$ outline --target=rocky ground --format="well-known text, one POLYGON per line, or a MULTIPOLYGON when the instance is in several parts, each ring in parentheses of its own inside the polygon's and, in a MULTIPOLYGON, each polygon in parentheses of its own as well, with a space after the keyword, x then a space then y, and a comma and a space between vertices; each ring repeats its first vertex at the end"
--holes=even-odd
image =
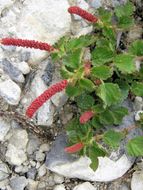
MULTIPOLYGON (((64 130, 64 125, 72 118, 76 108, 69 102, 67 97, 64 92, 58 94, 53 97, 40 108, 33 120, 27 120, 24 115, 25 110, 32 100, 43 92, 50 85, 60 80, 60 76, 58 71, 59 65, 53 65, 48 54, 42 51, 25 49, 13 47, 0 46, 0 51, 0 189, 3 190, 131 190, 143 190, 143 163, 141 158, 138 159, 128 172, 117 180, 110 182, 88 182, 88 180, 70 179, 50 171, 47 166, 46 156, 56 136, 64 130), (45 131, 43 135, 43 130, 45 131)), ((0 38, 10 36, 44 41, 53 44, 64 35, 69 34, 74 36, 78 36, 92 32, 92 27, 78 16, 72 18, 67 12, 67 8, 71 5, 77 5, 92 12, 97 8, 101 6, 114 6, 126 2, 124 0, 74 0, 6 0, 0 0, 0 38)), ((138 30, 130 31, 128 35, 128 40, 133 40, 142 36, 142 26, 138 30)), ((142 0, 136 1, 138 14, 137 21, 143 16, 140 10, 142 10, 142 0)), ((142 109, 143 105, 143 100, 139 96, 135 106, 139 106, 138 110, 142 109)))

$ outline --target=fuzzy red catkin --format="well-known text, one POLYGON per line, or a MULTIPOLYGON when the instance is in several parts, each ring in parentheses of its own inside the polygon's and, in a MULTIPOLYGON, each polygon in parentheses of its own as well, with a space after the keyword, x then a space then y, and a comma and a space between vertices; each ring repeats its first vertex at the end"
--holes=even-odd
POLYGON ((71 146, 67 147, 63 150, 65 150, 65 152, 70 153, 75 153, 81 150, 84 146, 84 144, 80 142, 80 143, 75 144, 71 146))
POLYGON ((65 89, 68 84, 68 81, 67 80, 63 80, 60 82, 55 84, 48 88, 48 89, 35 99, 27 109, 26 114, 30 119, 36 111, 50 98, 57 93, 65 89))
POLYGON ((43 50, 48 51, 50 52, 54 50, 54 48, 50 45, 46 43, 40 42, 33 40, 20 39, 16 38, 18 39, 12 38, 2 38, 1 40, 1 44, 5 45, 9 45, 21 47, 31 48, 43 50))
POLYGON ((91 71, 91 62, 89 61, 88 63, 87 61, 84 65, 84 72, 85 76, 89 76, 91 71))
POLYGON ((89 120, 94 116, 94 113, 91 111, 87 111, 83 113, 80 117, 80 123, 83 124, 87 122, 89 120))
POLYGON ((93 15, 92 14, 87 12, 87 11, 82 9, 82 8, 75 6, 70 7, 68 9, 68 11, 70 14, 74 14, 78 15, 87 20, 90 22, 95 23, 98 21, 98 18, 93 15))

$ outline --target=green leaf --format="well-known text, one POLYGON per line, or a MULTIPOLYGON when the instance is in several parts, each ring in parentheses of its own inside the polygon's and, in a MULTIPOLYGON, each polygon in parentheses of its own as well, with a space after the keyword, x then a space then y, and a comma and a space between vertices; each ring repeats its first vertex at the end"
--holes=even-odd
POLYGON ((118 101, 121 99, 122 95, 121 97, 121 92, 118 85, 117 84, 109 83, 106 83, 102 84, 98 87, 97 94, 103 101, 105 105, 106 106, 110 106, 110 105, 118 103, 118 101))
POLYGON ((119 6, 118 5, 115 9, 115 12, 116 16, 120 18, 120 17, 125 16, 127 17, 132 15, 135 9, 134 5, 132 5, 134 4, 128 1, 126 4, 119 6))
POLYGON ((109 27, 103 27, 103 35, 110 40, 110 44, 112 44, 113 47, 111 47, 111 45, 110 45, 110 47, 112 48, 112 50, 115 50, 115 47, 114 46, 116 45, 116 35, 113 29, 109 27), (114 48, 113 47, 114 47, 114 48))
POLYGON ((119 146, 121 141, 124 137, 124 134, 123 133, 112 130, 108 130, 108 131, 104 133, 103 139, 104 143, 105 143, 111 147, 113 149, 117 149, 119 146))
POLYGON ((81 62, 81 60, 82 50, 80 49, 78 49, 73 52, 68 53, 64 58, 63 56, 63 64, 67 66, 75 69, 78 68, 81 62))
POLYGON ((106 23, 107 25, 107 23, 111 24, 112 15, 113 15, 111 11, 107 10, 104 9, 104 8, 100 8, 98 9, 99 15, 99 17, 101 21, 106 23))
POLYGON ((93 97, 84 93, 85 94, 82 94, 76 98, 77 106, 82 109, 84 110, 91 109, 91 108, 94 104, 95 101, 93 97))
POLYGON ((94 128, 99 129, 103 127, 103 126, 100 121, 98 117, 93 117, 93 120, 92 118, 91 123, 94 128))
POLYGON ((95 171, 97 169, 98 165, 98 157, 103 157, 107 154, 105 150, 103 148, 99 147, 99 145, 95 142, 93 142, 92 145, 91 144, 88 148, 88 153, 87 154, 91 160, 91 162, 90 167, 95 171))
POLYGON ((113 60, 114 54, 110 48, 104 47, 97 47, 97 49, 96 47, 92 53, 93 65, 102 65, 106 63, 111 62, 113 60))
POLYGON ((77 83, 75 86, 69 85, 66 87, 66 92, 69 97, 77 96, 81 94, 82 93, 82 89, 78 86, 77 87, 77 83))
POLYGON ((128 83, 126 81, 122 80, 116 80, 116 82, 119 86, 121 91, 122 97, 121 103, 122 102, 128 97, 128 95, 130 87, 128 83))
POLYGON ((133 18, 132 17, 122 16, 122 17, 118 19, 118 26, 119 28, 128 29, 132 26, 133 26, 134 22, 133 18))
POLYGON ((114 62, 115 60, 115 64, 116 66, 121 72, 126 73, 130 73, 128 74, 135 72, 136 70, 134 58, 134 56, 128 54, 124 55, 126 54, 120 54, 122 55, 118 55, 116 56, 114 62))
POLYGON ((133 82, 132 86, 131 87, 131 91, 137 96, 143 96, 143 83, 141 82, 133 82))
POLYGON ((72 51, 76 49, 80 49, 84 47, 86 47, 90 45, 94 42, 95 42, 95 37, 90 35, 84 35, 86 36, 81 36, 78 38, 73 38, 68 41, 66 45, 66 50, 68 51, 72 51))
POLYGON ((137 56, 143 56, 143 40, 137 40, 133 42, 129 48, 129 52, 137 56))
POLYGON ((122 121, 124 116, 128 114, 128 109, 124 107, 115 107, 113 108, 112 109, 112 113, 114 120, 114 124, 119 125, 117 124, 121 124, 122 121))
POLYGON ((105 80, 110 77, 112 76, 112 69, 111 71, 110 67, 103 65, 101 66, 97 66, 92 68, 91 73, 92 76, 100 79, 105 80))
POLYGON ((87 91, 91 92, 95 89, 95 85, 94 84, 91 80, 83 78, 79 80, 79 86, 83 89, 87 90, 87 91))
POLYGON ((105 110, 104 112, 99 115, 99 119, 102 124, 104 125, 108 125, 112 126, 114 123, 114 119, 112 111, 108 110, 105 110))
POLYGON ((143 156, 143 136, 139 136, 135 138, 130 140, 127 145, 127 150, 129 155, 134 156, 143 156))

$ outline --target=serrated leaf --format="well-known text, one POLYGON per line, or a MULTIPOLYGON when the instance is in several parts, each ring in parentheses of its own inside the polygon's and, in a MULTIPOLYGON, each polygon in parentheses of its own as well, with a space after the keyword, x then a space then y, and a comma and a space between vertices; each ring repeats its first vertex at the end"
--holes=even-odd
POLYGON ((68 53, 64 58, 63 56, 63 64, 67 66, 75 69, 78 68, 81 62, 81 60, 82 50, 80 49, 78 49, 73 52, 68 53))
POLYGON ((125 73, 130 73, 128 74, 135 72, 136 70, 134 58, 134 56, 127 54, 120 54, 122 55, 118 55, 116 56, 114 62, 115 60, 115 64, 118 69, 122 72, 125 73))
POLYGON ((143 83, 141 82, 133 82, 132 86, 131 87, 131 91, 137 96, 143 96, 143 83))
POLYGON ((97 129, 99 129, 103 127, 103 123, 102 125, 98 117, 94 117, 91 121, 92 126, 97 129))
POLYGON ((130 16, 133 14, 133 13, 135 9, 134 5, 132 5, 134 4, 128 1, 126 4, 119 6, 118 5, 115 9, 115 13, 117 17, 127 16, 125 17, 130 16))
POLYGON ((110 147, 113 149, 117 149, 118 148, 121 141, 124 137, 124 134, 123 133, 112 130, 108 130, 108 131, 104 133, 103 139, 104 143, 105 143, 110 147))
POLYGON ((110 126, 114 124, 114 119, 112 111, 108 110, 105 110, 104 112, 99 115, 99 119, 102 124, 105 125, 110 125, 110 126))
POLYGON ((93 65, 97 66, 95 65, 102 65, 109 62, 113 60, 114 54, 111 50, 110 48, 104 47, 97 47, 97 49, 96 47, 92 53, 92 55, 93 65))
POLYGON ((118 26, 119 28, 128 29, 132 26, 133 26, 134 23, 134 19, 132 17, 122 16, 122 17, 118 19, 118 26))
POLYGON ((82 94, 76 98, 77 106, 82 109, 85 110, 91 109, 92 105, 93 106, 95 101, 93 97, 89 95, 86 94, 82 94))
POLYGON ((117 124, 121 124, 122 121, 124 116, 128 114, 128 109, 124 107, 115 107, 113 108, 112 109, 112 113, 114 120, 114 124, 119 125, 117 124))
POLYGON ((143 156, 143 136, 138 136, 140 137, 137 137, 133 139, 130 140, 127 145, 127 150, 129 155, 134 156, 143 156))
POLYGON ((99 19, 100 17, 101 21, 106 23, 107 25, 107 23, 111 24, 112 15, 113 15, 111 11, 103 9, 104 8, 100 8, 98 9, 99 15, 99 19))
POLYGON ((126 81, 120 80, 116 80, 116 82, 119 86, 121 91, 122 97, 122 101, 121 99, 122 103, 128 96, 129 91, 130 87, 128 83, 126 81))
POLYGON ((101 66, 97 66, 92 68, 91 73, 92 76, 100 79, 105 80, 110 77, 111 77, 112 73, 111 69, 110 68, 110 67, 103 65, 101 66))
MULTIPOLYGON (((108 44, 111 44, 110 46, 112 49, 113 50, 116 48, 114 47, 116 43, 116 34, 112 28, 108 27, 103 27, 103 35, 110 40, 110 43, 108 44), (112 45, 112 48, 111 46, 112 45)), ((109 48, 109 47, 108 46, 108 48, 109 48)))
POLYGON ((129 52, 137 56, 143 56, 143 40, 137 40, 133 42, 129 48, 129 52))
POLYGON ((95 37, 94 37, 90 35, 84 35, 86 36, 81 36, 78 38, 74 38, 69 40, 66 45, 66 50, 68 51, 72 51, 76 49, 80 49, 84 47, 86 47, 90 45, 95 41, 95 37))
POLYGON ((109 83, 106 83, 102 84, 98 87, 97 94, 103 101, 106 106, 111 106, 109 105, 115 104, 120 100, 122 96, 121 97, 121 92, 118 85, 117 84, 109 83))
POLYGON ((95 89, 95 85, 94 84, 91 80, 84 78, 83 78, 79 80, 79 86, 83 89, 87 90, 87 91, 91 92, 95 89))
POLYGON ((82 93, 82 89, 78 86, 77 85, 73 86, 72 85, 68 85, 66 88, 66 92, 69 97, 77 96, 81 94, 82 93))

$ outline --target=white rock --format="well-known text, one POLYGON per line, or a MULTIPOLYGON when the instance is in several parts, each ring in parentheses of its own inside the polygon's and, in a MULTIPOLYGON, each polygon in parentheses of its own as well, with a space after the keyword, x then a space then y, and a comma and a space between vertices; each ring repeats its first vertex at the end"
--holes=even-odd
POLYGON ((49 144, 45 143, 41 145, 39 149, 40 152, 48 152, 50 147, 49 144))
POLYGON ((20 100, 21 90, 20 88, 16 83, 9 79, 10 80, 7 80, 3 82, 0 83, 0 96, 2 96, 5 100, 6 102, 12 105, 16 105, 18 104, 20 100))
POLYGON ((27 146, 27 152, 30 156, 31 155, 38 149, 39 149, 40 144, 40 140, 36 137, 38 136, 34 136, 33 134, 28 138, 30 138, 28 143, 27 146))
POLYGON ((120 177, 130 168, 132 164, 124 154, 118 161, 113 161, 107 157, 102 158, 99 158, 99 164, 98 168, 95 173, 90 167, 90 163, 91 163, 90 159, 86 157, 82 157, 78 160, 72 163, 67 164, 59 166, 53 166, 55 167, 51 170, 59 174, 59 170, 61 175, 71 178, 78 178, 86 180, 95 181, 102 181, 100 182, 106 181, 110 181, 116 179, 120 177), (78 171, 77 169, 78 167, 78 171))
POLYGON ((134 105, 134 110, 137 111, 138 111, 142 110, 143 106, 143 101, 142 97, 136 96, 134 102, 133 107, 134 105))
POLYGON ((38 182, 39 181, 35 181, 31 179, 28 179, 28 183, 27 188, 29 190, 37 190, 38 182))
POLYGON ((143 115, 143 111, 141 110, 137 112, 135 116, 135 120, 138 121, 142 118, 141 117, 140 115, 143 115))
POLYGON ((9 169, 7 165, 0 161, 0 181, 2 181, 8 177, 10 172, 9 173, 9 169))
POLYGON ((36 0, 25 0, 24 5, 26 5, 23 10, 22 13, 21 19, 20 20, 18 24, 17 22, 17 31, 19 32, 19 36, 25 38, 30 38, 36 40, 40 40, 45 41, 51 44, 55 43, 58 40, 68 32, 69 32, 70 28, 70 24, 71 20, 70 15, 67 10, 69 6, 69 5, 67 0, 40 0, 42 1, 36 0))
POLYGON ((143 171, 138 171, 134 172, 131 182, 131 190, 143 190, 143 171))
POLYGON ((25 130, 15 129, 13 134, 9 141, 9 143, 7 149, 6 156, 6 160, 11 164, 19 166, 20 165, 26 161, 27 159, 26 151, 26 147, 28 142, 28 135, 26 131, 25 130))
POLYGON ((45 164, 43 164, 38 170, 38 176, 41 177, 45 175, 47 170, 45 164))
POLYGON ((64 182, 64 177, 60 175, 56 174, 54 174, 54 180, 56 184, 60 184, 64 182))
POLYGON ((29 63, 22 61, 24 62, 16 63, 15 62, 15 66, 24 74, 28 74, 30 72, 30 68, 28 64, 29 63))
POLYGON ((13 0, 0 0, 0 13, 3 9, 7 8, 13 4, 13 0))
POLYGON ((10 129, 11 128, 10 123, 9 123, 1 118, 0 119, 0 141, 4 141, 5 139, 6 134, 7 134, 10 129))
POLYGON ((28 180, 23 176, 19 177, 13 177, 10 181, 10 185, 12 189, 13 190, 24 190, 24 189, 27 185, 28 184, 28 180))
POLYGON ((98 190, 92 185, 90 184, 92 183, 86 182, 84 183, 83 183, 79 185, 77 185, 76 188, 75 186, 73 190, 98 190))
POLYGON ((60 185, 55 186, 53 190, 66 190, 64 185, 62 184, 60 185))

